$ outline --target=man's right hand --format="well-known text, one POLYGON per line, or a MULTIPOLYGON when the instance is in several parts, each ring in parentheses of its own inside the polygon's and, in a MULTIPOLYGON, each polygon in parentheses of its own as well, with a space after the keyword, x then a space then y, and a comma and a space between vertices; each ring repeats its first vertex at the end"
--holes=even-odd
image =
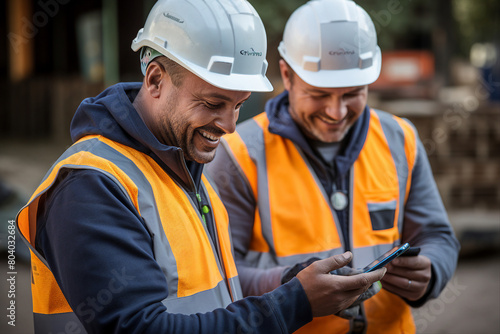
POLYGON ((302 284, 310 303, 313 316, 318 317, 337 313, 349 307, 363 293, 375 282, 380 281, 386 272, 385 268, 380 269, 369 273, 350 276, 342 276, 329 274, 331 271, 342 267, 348 264, 352 258, 351 251, 322 260, 316 261, 300 272, 296 276, 302 284))

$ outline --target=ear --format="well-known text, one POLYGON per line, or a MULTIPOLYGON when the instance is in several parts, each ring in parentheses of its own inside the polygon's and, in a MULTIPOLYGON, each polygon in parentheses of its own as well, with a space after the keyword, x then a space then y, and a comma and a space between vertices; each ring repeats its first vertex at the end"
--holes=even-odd
POLYGON ((144 80, 144 86, 149 94, 154 98, 158 98, 160 97, 162 85, 169 79, 166 72, 159 63, 154 61, 148 66, 144 80))
POLYGON ((293 75, 293 73, 291 73, 290 69, 287 63, 282 59, 280 59, 279 63, 280 71, 283 83, 286 90, 290 91, 291 85, 291 75, 293 75))

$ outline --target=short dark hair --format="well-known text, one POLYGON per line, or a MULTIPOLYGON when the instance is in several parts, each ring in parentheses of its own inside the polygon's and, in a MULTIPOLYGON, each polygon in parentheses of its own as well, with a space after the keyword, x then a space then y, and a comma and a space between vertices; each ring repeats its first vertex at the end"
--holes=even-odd
POLYGON ((180 65, 176 62, 172 60, 165 56, 162 56, 155 58, 154 61, 157 61, 169 75, 174 86, 178 87, 182 84, 185 74, 187 70, 180 65))

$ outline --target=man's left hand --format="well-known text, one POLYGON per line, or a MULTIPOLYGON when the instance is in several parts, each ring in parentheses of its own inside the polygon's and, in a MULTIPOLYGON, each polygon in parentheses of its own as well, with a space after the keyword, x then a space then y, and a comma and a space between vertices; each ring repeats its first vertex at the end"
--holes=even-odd
POLYGON ((426 294, 431 277, 431 262, 429 258, 419 255, 420 256, 402 257, 397 258, 387 265, 387 272, 381 282, 383 288, 408 300, 413 301, 418 300, 426 294))

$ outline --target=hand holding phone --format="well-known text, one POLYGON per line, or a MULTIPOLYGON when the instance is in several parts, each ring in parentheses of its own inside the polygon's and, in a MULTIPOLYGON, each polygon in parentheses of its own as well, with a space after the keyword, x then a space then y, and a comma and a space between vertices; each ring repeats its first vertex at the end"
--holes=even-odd
POLYGON ((419 255, 420 251, 420 247, 410 247, 401 257, 400 261, 389 269, 384 277, 382 282, 384 289, 401 297, 410 301, 414 301, 418 300, 424 296, 428 287, 432 276, 431 261, 428 257, 419 255))
POLYGON ((383 267, 390 262, 396 258, 400 256, 406 252, 410 249, 410 244, 406 243, 400 246, 397 246, 385 253, 369 264, 362 269, 362 272, 365 273, 371 272, 383 267))

